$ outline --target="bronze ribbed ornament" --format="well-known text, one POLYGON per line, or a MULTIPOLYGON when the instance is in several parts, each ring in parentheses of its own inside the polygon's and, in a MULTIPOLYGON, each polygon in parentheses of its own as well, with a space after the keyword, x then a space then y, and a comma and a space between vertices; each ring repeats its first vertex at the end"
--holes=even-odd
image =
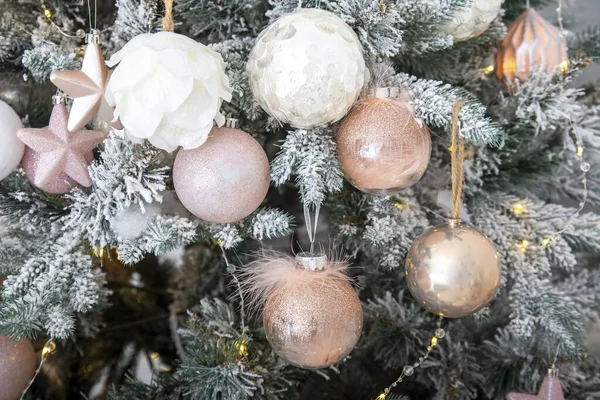
POLYGON ((551 73, 555 70, 564 62, 568 60, 566 39, 561 35, 560 31, 543 18, 533 8, 528 8, 510 25, 505 39, 501 42, 496 58, 496 65, 495 69, 497 77, 508 85, 513 84, 517 78, 521 82, 525 82, 535 69, 551 73))

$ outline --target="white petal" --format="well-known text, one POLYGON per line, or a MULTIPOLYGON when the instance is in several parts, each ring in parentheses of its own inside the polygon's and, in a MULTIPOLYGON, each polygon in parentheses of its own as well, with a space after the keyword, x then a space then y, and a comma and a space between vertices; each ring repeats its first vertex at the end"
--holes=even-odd
POLYGON ((219 102, 217 97, 212 96, 200 82, 196 81, 193 90, 182 106, 172 113, 167 114, 166 118, 170 124, 186 129, 196 129, 207 124, 211 124, 219 107, 219 102))
POLYGON ((127 56, 132 52, 136 50, 145 45, 146 42, 150 40, 154 35, 150 33, 145 34, 141 34, 133 38, 120 50, 112 55, 106 63, 109 67, 113 67, 120 62, 127 56))
POLYGON ((213 126, 212 124, 204 127, 196 132, 192 133, 190 132, 186 137, 188 140, 184 143, 182 143, 183 148, 187 150, 194 149, 203 145, 206 141, 213 126))
POLYGON ((122 125, 125 127, 129 134, 139 138, 149 138, 154 134, 161 121, 163 116, 162 112, 151 111, 145 108, 131 95, 125 95, 118 104, 121 106, 120 116, 122 125))
POLYGON ((177 149, 178 147, 177 145, 173 145, 171 144, 160 135, 155 135, 148 139, 149 141, 153 146, 166 151, 171 152, 177 149))
POLYGON ((151 49, 147 47, 143 47, 128 55, 115 69, 109 81, 107 90, 114 92, 127 90, 132 88, 141 82, 150 78, 155 68, 157 58, 157 54, 151 49))
POLYGON ((137 86, 132 93, 143 106, 151 110, 161 110, 168 113, 177 110, 189 96, 192 91, 194 82, 192 77, 176 78, 164 66, 158 65, 154 68, 153 74, 137 86))
POLYGON ((169 49, 160 51, 159 56, 159 60, 160 64, 164 66, 167 70, 175 76, 179 77, 188 76, 193 76, 195 72, 194 71, 194 64, 190 62, 190 59, 188 55, 185 51, 178 49, 169 49))
POLYGON ((213 96, 217 96, 222 98, 227 102, 231 101, 233 89, 229 85, 229 79, 227 75, 222 72, 215 74, 208 79, 203 81, 205 84, 208 90, 213 96))

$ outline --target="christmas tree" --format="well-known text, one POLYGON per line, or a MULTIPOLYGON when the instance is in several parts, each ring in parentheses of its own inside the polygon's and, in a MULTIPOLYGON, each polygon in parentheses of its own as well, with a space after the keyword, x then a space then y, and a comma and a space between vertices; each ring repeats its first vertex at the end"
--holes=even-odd
POLYGON ((600 150, 600 109, 593 86, 579 88, 577 78, 599 53, 600 28, 572 34, 561 1, 538 0, 97 0, 0 1, 0 142, 0 399, 226 399, 520 399, 523 392, 545 398, 594 399, 600 392, 600 355, 589 338, 591 326, 600 317, 600 217, 589 210, 600 205, 600 181, 593 162, 600 150), (534 10, 558 3, 555 26, 534 10))

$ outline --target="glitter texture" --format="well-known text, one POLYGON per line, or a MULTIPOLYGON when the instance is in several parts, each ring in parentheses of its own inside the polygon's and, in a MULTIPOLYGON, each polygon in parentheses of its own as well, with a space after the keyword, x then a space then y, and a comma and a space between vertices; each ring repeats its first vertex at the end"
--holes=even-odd
POLYGON ((103 132, 87 130, 73 132, 69 132, 67 128, 68 112, 66 107, 63 103, 54 105, 50 119, 49 126, 45 128, 25 128, 18 131, 17 136, 28 147, 23 162, 23 166, 30 182, 39 188, 48 192, 60 194, 68 192, 73 185, 77 184, 87 187, 91 186, 91 181, 87 167, 93 158, 92 150, 106 138, 103 132))
POLYGON ((68 121, 68 131, 73 132, 82 128, 97 115, 103 120, 119 130, 123 128, 113 114, 115 109, 109 105, 105 98, 105 92, 109 77, 103 54, 98 44, 93 42, 86 45, 81 71, 56 71, 52 73, 50 78, 53 84, 73 98, 73 102, 68 121))
POLYGON ((400 98, 396 99, 371 97, 360 101, 344 120, 337 132, 336 139, 341 167, 347 179, 358 189, 371 194, 387 195, 395 193, 416 183, 422 176, 427 168, 431 152, 431 141, 428 128, 420 121, 416 120, 408 101, 400 98))
POLYGON ((192 150, 180 150, 176 157, 173 169, 173 177, 175 190, 182 204, 193 214, 203 220, 218 223, 229 223, 238 221, 248 216, 258 208, 266 196, 269 186, 269 162, 264 150, 256 140, 242 130, 229 128, 213 128, 206 142, 199 148, 192 150))
POLYGON ((247 66, 252 92, 263 109, 281 122, 288 123, 295 127, 306 128, 327 124, 341 119, 348 111, 358 97, 368 75, 363 56, 363 52, 358 37, 344 21, 331 12, 314 9, 300 9, 292 13, 284 16, 265 29, 259 36, 249 58, 247 66))
MULTIPOLYGON (((245 267, 242 272, 242 286, 253 311, 263 305, 263 323, 266 336, 274 351, 288 362, 299 367, 315 369, 327 367, 340 361, 350 353, 360 338, 363 320, 362 306, 356 293, 345 274, 347 263, 338 261, 326 261, 323 269, 313 271, 308 267, 318 262, 309 260, 307 254, 294 258, 282 253, 264 251, 258 259, 245 267)), ((314 258, 323 259, 323 254, 314 254, 314 258)))
POLYGON ((456 221, 452 221, 430 229, 417 238, 410 249, 406 261, 406 274, 407 286, 417 301, 428 310, 438 315, 450 318, 459 318, 471 315, 487 305, 495 295, 500 284, 501 274, 500 259, 491 241, 476 229, 456 221))
POLYGON ((27 386, 35 371, 37 360, 34 350, 30 342, 26 340, 22 341, 14 341, 5 336, 0 336, 0 400, 18 400, 27 386))
POLYGON ((508 400, 565 400, 564 395, 559 378, 556 376, 550 374, 545 377, 539 392, 537 395, 533 395, 517 393, 509 393, 507 397, 508 400))
POLYGON ((0 100, 0 180, 5 178, 16 169, 19 164, 24 153, 25 147, 23 143, 17 138, 16 132, 23 127, 21 120, 16 112, 6 103, 0 100))

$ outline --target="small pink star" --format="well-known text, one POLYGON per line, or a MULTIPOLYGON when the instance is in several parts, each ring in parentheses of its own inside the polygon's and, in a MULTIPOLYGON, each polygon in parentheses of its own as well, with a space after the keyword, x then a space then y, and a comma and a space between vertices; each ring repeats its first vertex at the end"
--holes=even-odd
POLYGON ((64 103, 54 105, 48 127, 44 128, 22 128, 16 133, 19 139, 39 156, 38 166, 34 174, 33 185, 43 187, 63 173, 81 185, 87 187, 91 186, 91 181, 88 170, 88 160, 92 159, 92 150, 105 139, 104 132, 87 130, 73 132, 69 132, 67 125, 69 114, 64 103))
POLYGON ((564 400, 564 395, 561 386, 561 384, 558 377, 552 374, 548 374, 545 378, 538 394, 534 395, 515 393, 509 393, 506 400, 564 400))

